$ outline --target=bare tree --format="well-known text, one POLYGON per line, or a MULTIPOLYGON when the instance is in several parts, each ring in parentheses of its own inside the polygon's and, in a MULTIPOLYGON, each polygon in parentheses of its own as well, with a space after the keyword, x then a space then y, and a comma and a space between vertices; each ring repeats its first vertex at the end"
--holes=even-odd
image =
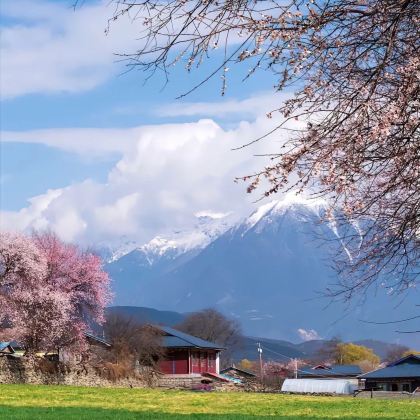
POLYGON ((142 24, 138 51, 123 56, 131 67, 139 67, 151 73, 161 71, 168 79, 171 67, 180 62, 190 71, 212 56, 219 61, 212 72, 198 85, 192 86, 190 92, 217 74, 222 76, 222 95, 226 88, 227 69, 241 61, 249 64, 245 79, 260 71, 271 71, 276 79, 276 92, 296 86, 294 96, 266 114, 270 119, 279 115, 278 127, 262 138, 271 139, 291 121, 302 121, 290 133, 289 141, 276 153, 267 155, 268 163, 260 172, 244 176, 250 193, 261 184, 266 196, 291 189, 311 191, 315 196, 326 196, 330 205, 325 217, 340 229, 345 246, 336 261, 336 268, 343 276, 338 288, 329 292, 348 298, 370 287, 381 277, 390 291, 401 292, 413 286, 419 278, 420 207, 420 144, 419 133, 420 53, 420 4, 418 0, 271 0, 174 0, 166 2, 147 0, 113 0, 117 7, 113 20, 127 13, 142 24), (218 48, 222 53, 212 54, 218 48))
POLYGON ((409 347, 402 345, 396 345, 388 351, 384 360, 386 362, 390 363, 402 358, 406 353, 410 350, 409 347))
POLYGON ((343 342, 340 337, 336 336, 337 337, 332 337, 331 340, 325 342, 321 348, 319 349, 318 354, 319 358, 324 362, 334 363, 339 357, 339 344, 342 344, 343 342))
POLYGON ((205 340, 213 342, 220 345, 226 349, 221 354, 221 363, 223 367, 231 362, 232 353, 241 345, 242 337, 241 328, 237 321, 228 318, 214 309, 205 309, 201 311, 192 313, 182 322, 176 328, 182 331, 205 340))
POLYGON ((105 325, 104 331, 107 338, 112 344, 111 350, 109 354, 113 363, 133 362, 137 361, 142 366, 155 367, 160 358, 164 355, 164 350, 162 346, 162 335, 155 327, 148 325, 142 325, 129 318, 116 314, 108 315, 105 325))

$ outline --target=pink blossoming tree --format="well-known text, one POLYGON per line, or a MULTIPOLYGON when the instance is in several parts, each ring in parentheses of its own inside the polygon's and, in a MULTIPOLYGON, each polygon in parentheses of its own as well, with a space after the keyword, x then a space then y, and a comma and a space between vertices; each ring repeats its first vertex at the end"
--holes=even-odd
POLYGON ((102 269, 100 258, 84 251, 73 245, 63 243, 52 233, 34 234, 31 238, 18 234, 2 233, 0 239, 0 321, 8 328, 3 328, 2 335, 19 340, 29 352, 54 349, 61 347, 78 346, 81 351, 85 343, 84 334, 89 328, 91 322, 103 323, 103 312, 105 305, 110 301, 109 282, 108 276, 102 269))

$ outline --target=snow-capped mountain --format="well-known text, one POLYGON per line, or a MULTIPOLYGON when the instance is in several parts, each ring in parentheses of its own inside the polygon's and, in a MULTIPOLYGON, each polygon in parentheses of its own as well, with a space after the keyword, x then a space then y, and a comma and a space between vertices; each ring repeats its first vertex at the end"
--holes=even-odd
POLYGON ((196 222, 191 229, 171 232, 164 235, 158 235, 148 242, 144 244, 126 238, 122 238, 119 243, 110 248, 102 248, 106 250, 103 253, 107 262, 112 263, 129 254, 135 252, 143 254, 151 266, 161 258, 175 258, 190 251, 202 249, 215 239, 234 225, 235 221, 234 215, 230 213, 217 213, 208 211, 195 214, 196 222))
POLYGON ((258 225, 260 229, 261 229, 268 224, 275 222, 278 218, 287 212, 294 211, 296 219, 304 222, 309 220, 313 220, 314 216, 320 219, 326 207, 326 202, 321 199, 314 199, 310 200, 302 198, 302 197, 290 194, 286 196, 283 200, 274 200, 266 204, 262 205, 241 224, 251 229, 258 225))
MULTIPOLYGON (((321 295, 327 287, 337 282, 337 275, 332 269, 330 263, 334 250, 319 241, 320 237, 336 239, 339 234, 332 223, 319 223, 326 204, 321 201, 308 201, 288 196, 286 200, 270 202, 261 206, 245 219, 235 223, 232 215, 228 217, 197 219, 196 225, 189 232, 177 232, 169 236, 156 238, 147 244, 137 246, 130 252, 108 264, 107 268, 113 280, 116 305, 135 305, 182 312, 194 311, 207 307, 214 307, 239 320, 248 335, 271 337, 295 341, 302 337, 328 338, 339 333, 344 339, 372 338, 392 340, 398 338, 390 327, 382 329, 359 320, 377 320, 396 319, 412 315, 418 294, 413 292, 393 315, 392 309, 400 302, 379 288, 365 305, 332 303, 321 295)), ((333 246, 342 246, 339 240, 335 240, 333 246)))

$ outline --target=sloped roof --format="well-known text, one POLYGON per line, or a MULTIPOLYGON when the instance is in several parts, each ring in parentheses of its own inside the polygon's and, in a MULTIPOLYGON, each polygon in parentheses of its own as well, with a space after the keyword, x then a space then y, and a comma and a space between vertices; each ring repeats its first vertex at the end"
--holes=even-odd
POLYGON ((167 348, 200 348, 220 350, 224 349, 223 347, 215 343, 210 342, 188 334, 182 332, 170 327, 164 326, 155 326, 155 327, 165 333, 163 340, 163 346, 167 348))
POLYGON ((414 355, 410 355, 391 363, 384 368, 379 369, 359 376, 359 378, 366 379, 396 378, 420 378, 420 356, 414 355))
POLYGON ((405 363, 416 364, 420 364, 420 355, 419 355, 410 354, 402 358, 388 364, 387 366, 394 366, 399 365, 405 363))
POLYGON ((110 343, 104 339, 100 337, 94 335, 90 333, 85 333, 85 337, 92 340, 104 345, 104 346, 109 347, 111 347, 111 343, 110 343))
POLYGON ((11 344, 11 342, 0 342, 0 352, 4 351, 8 347, 13 354, 14 350, 11 344))
POLYGON ((233 370, 241 374, 243 374, 247 376, 250 376, 255 377, 256 375, 255 373, 242 369, 238 368, 234 366, 230 366, 230 367, 224 369, 219 372, 224 374, 231 370, 233 370))
MULTIPOLYGON (((87 333, 87 332, 84 334, 86 338, 90 339, 99 343, 102 344, 107 347, 111 347, 112 346, 110 342, 109 342, 103 338, 97 336, 91 333, 87 333)), ((18 342, 14 341, 10 342, 5 344, 7 344, 11 345, 12 348, 17 349, 22 348, 20 344, 18 342)), ((0 342, 0 352, 2 349, 1 345, 5 343, 4 342, 0 342)))
POLYGON ((299 369, 299 375, 302 376, 322 377, 335 376, 359 376, 362 372, 359 366, 355 365, 343 365, 321 366, 319 365, 314 367, 304 367, 299 369))

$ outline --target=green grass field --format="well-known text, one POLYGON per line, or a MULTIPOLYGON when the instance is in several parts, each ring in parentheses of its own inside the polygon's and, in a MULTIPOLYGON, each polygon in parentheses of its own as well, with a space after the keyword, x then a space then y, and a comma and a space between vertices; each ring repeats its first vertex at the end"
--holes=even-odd
POLYGON ((349 397, 322 397, 248 393, 203 393, 183 391, 115 388, 96 388, 57 386, 13 385, 0 385, 0 419, 50 420, 65 419, 85 419, 89 420, 104 419, 168 419, 172 420, 181 419, 266 419, 270 418, 289 419, 301 418, 310 419, 328 419, 333 418, 356 419, 411 419, 420 418, 420 400, 382 400, 356 399, 349 397))

